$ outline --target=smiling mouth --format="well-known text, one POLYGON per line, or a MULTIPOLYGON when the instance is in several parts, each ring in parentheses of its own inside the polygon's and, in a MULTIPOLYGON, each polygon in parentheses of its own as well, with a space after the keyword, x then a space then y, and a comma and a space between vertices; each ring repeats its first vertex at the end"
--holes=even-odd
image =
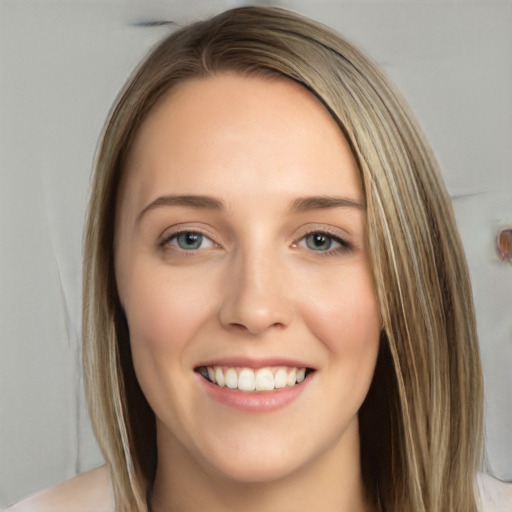
POLYGON ((271 391, 285 388, 292 387, 304 381, 314 370, 310 368, 274 367, 266 367, 255 370, 248 368, 244 368, 217 366, 200 366, 194 370, 201 375, 207 381, 220 387, 224 387, 241 391, 246 392, 271 391))

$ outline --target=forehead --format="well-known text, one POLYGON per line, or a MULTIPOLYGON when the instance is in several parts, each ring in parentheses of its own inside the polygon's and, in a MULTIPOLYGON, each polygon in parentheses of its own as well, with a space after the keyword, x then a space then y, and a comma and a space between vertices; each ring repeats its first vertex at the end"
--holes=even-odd
POLYGON ((130 190, 130 197, 140 203, 148 202, 160 193, 215 193, 231 195, 237 192, 254 195, 264 194, 269 198, 277 192, 291 200, 296 196, 335 193, 341 193, 361 201, 361 189, 357 167, 349 146, 335 121, 315 96, 298 84, 286 79, 250 77, 229 73, 212 76, 185 82, 160 101, 140 127, 128 156, 123 188, 130 190))

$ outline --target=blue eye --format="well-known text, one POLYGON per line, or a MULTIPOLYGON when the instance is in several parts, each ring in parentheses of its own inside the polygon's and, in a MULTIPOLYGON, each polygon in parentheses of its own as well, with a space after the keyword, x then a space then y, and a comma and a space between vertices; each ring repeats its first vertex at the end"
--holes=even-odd
POLYGON ((306 246, 310 249, 317 251, 326 251, 332 248, 333 243, 336 243, 331 236, 329 236, 323 233, 311 233, 305 237, 306 246))
POLYGON ((303 237, 303 238, 299 243, 301 246, 316 252, 325 253, 335 253, 339 251, 350 250, 351 248, 351 244, 342 238, 320 231, 312 232, 303 237))
POLYGON ((164 242, 169 244, 182 250, 189 251, 194 251, 200 249, 209 248, 213 246, 213 242, 209 238, 202 234, 198 232, 190 231, 185 231, 174 234, 164 242))

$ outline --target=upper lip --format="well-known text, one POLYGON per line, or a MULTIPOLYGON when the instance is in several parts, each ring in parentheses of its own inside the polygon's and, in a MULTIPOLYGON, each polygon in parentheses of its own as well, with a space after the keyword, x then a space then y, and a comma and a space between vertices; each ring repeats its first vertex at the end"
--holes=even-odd
POLYGON ((243 357, 229 356, 227 357, 221 357, 208 360, 195 365, 195 368, 220 366, 227 367, 236 367, 256 369, 267 367, 274 367, 283 366, 293 368, 303 368, 316 369, 307 363, 296 359, 276 357, 253 358, 243 357))

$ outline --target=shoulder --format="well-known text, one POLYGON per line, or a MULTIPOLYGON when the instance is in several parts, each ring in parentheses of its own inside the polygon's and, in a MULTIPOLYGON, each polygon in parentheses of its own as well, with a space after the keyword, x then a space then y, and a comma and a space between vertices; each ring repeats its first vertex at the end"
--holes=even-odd
POLYGON ((477 484, 480 497, 481 507, 481 512, 512 512, 512 483, 504 482, 489 475, 482 473, 478 473, 477 478, 477 484))
POLYGON ((9 508, 5 512, 86 512, 114 512, 114 501, 109 471, 106 466, 102 467, 80 474, 70 480, 25 499, 9 508))

